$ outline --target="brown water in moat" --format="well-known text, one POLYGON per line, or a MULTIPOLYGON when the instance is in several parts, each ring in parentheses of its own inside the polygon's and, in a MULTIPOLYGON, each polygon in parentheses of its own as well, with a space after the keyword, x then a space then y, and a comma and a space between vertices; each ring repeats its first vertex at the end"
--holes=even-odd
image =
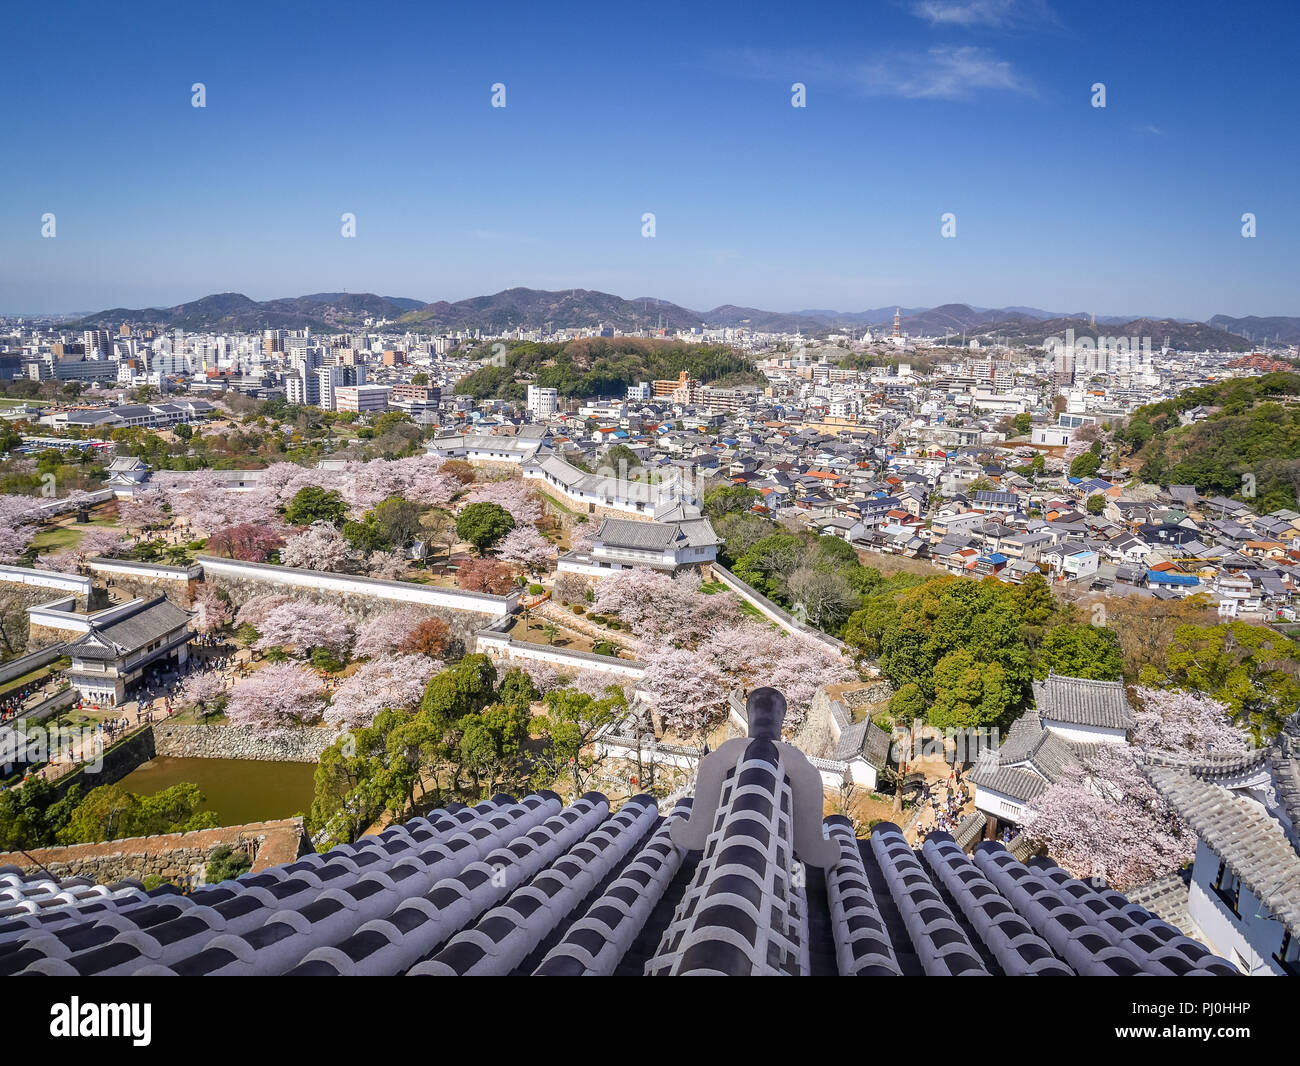
POLYGON ((118 783, 128 791, 149 795, 182 782, 197 784, 206 799, 202 809, 216 811, 222 825, 235 825, 285 818, 309 812, 313 796, 315 763, 280 762, 253 760, 185 758, 160 756, 142 764, 118 783))

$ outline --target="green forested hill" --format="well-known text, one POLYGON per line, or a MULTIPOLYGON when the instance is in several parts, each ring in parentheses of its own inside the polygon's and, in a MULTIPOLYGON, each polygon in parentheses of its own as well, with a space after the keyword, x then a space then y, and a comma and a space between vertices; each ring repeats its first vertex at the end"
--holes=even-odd
POLYGON ((1117 437, 1134 451, 1133 466, 1143 480, 1163 485, 1192 484, 1203 494, 1219 494, 1245 499, 1261 514, 1280 508, 1296 508, 1300 482, 1300 376, 1292 373, 1275 373, 1256 378, 1234 379, 1187 391, 1176 398, 1137 409, 1117 437), (1198 405, 1215 410, 1207 420, 1182 427, 1178 415, 1198 405))
MULTIPOLYGON (((684 370, 703 382, 717 384, 764 384, 764 378, 755 369, 751 361, 728 346, 688 344, 676 341, 633 338, 585 338, 562 344, 523 342, 509 346, 499 364, 488 363, 458 381, 455 392, 480 398, 524 399, 528 383, 557 389, 561 396, 598 397, 623 396, 628 386, 641 381, 675 378, 684 370)), ((491 348, 479 350, 484 359, 494 359, 491 348)))

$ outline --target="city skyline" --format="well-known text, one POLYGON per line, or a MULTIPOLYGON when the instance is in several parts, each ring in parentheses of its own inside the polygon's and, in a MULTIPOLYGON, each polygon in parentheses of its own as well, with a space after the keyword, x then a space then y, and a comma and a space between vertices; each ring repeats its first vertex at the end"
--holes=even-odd
POLYGON ((704 12, 681 5, 552 19, 544 11, 508 6, 485 12, 419 12, 378 25, 321 4, 310 20, 282 11, 231 9, 216 14, 145 7, 130 24, 82 3, 16 14, 14 38, 57 42, 19 52, 0 77, 0 89, 12 105, 11 143, 38 149, 9 172, 0 217, 0 313, 40 314, 173 305, 213 292, 240 291, 256 299, 339 289, 452 301, 516 286, 595 289, 707 309, 728 302, 783 311, 938 305, 949 301, 1189 318, 1295 314, 1297 209, 1287 187, 1297 149, 1277 137, 1297 102, 1287 60, 1297 36, 1281 4, 1256 4, 1252 20, 1216 13, 1194 21, 1103 2, 1084 18, 1060 5, 992 0, 899 0, 860 10, 790 12, 770 3, 704 12), (73 78, 50 55, 105 56, 95 74, 73 78), (355 216, 356 238, 341 238, 342 215, 355 216), (432 47, 431 59, 410 55, 408 41, 432 47), (941 237, 944 214, 955 215, 955 238, 941 237), (1244 239, 1242 215, 1254 215, 1257 236, 1244 239), (55 239, 41 237, 46 213, 57 220, 55 239), (655 215, 655 237, 642 237, 644 214, 655 215), (1106 85, 1106 108, 1093 107, 1097 83, 1106 85), (795 83, 805 86, 805 107, 792 107, 795 83), (504 107, 492 107, 494 85, 504 85, 504 107), (206 107, 190 106, 199 83, 206 107))

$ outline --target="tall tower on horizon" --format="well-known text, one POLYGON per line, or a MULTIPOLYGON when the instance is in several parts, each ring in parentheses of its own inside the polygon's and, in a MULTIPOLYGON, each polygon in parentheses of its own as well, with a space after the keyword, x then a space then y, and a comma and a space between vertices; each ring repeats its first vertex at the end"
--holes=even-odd
POLYGON ((901 337, 900 308, 896 306, 896 310, 894 318, 892 337, 901 337))

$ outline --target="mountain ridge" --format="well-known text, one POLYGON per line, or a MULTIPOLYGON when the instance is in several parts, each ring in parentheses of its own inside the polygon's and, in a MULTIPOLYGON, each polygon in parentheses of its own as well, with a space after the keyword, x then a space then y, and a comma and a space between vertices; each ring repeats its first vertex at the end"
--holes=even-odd
MULTIPOLYGON (((623 330, 747 327, 758 332, 824 333, 851 327, 892 327, 894 309, 886 306, 853 313, 823 310, 779 312, 728 303, 701 312, 655 297, 626 298, 590 289, 546 290, 517 287, 453 302, 337 292, 256 301, 236 291, 213 294, 167 308, 110 308, 69 323, 67 328, 113 328, 123 323, 191 331, 214 330, 311 329, 328 333, 363 327, 365 318, 387 319, 389 329, 436 332, 481 328, 485 330, 590 328, 604 325, 623 330)), ((1168 336, 1173 347, 1205 347, 1244 352, 1257 339, 1274 336, 1284 343, 1300 342, 1300 317, 1214 316, 1206 322, 1150 316, 1136 318, 1049 312, 1030 307, 981 308, 962 303, 902 309, 902 326, 909 334, 995 336, 1031 344, 1074 327, 1077 336, 1096 336, 1104 329, 1123 335, 1149 336, 1155 348, 1168 336)))

